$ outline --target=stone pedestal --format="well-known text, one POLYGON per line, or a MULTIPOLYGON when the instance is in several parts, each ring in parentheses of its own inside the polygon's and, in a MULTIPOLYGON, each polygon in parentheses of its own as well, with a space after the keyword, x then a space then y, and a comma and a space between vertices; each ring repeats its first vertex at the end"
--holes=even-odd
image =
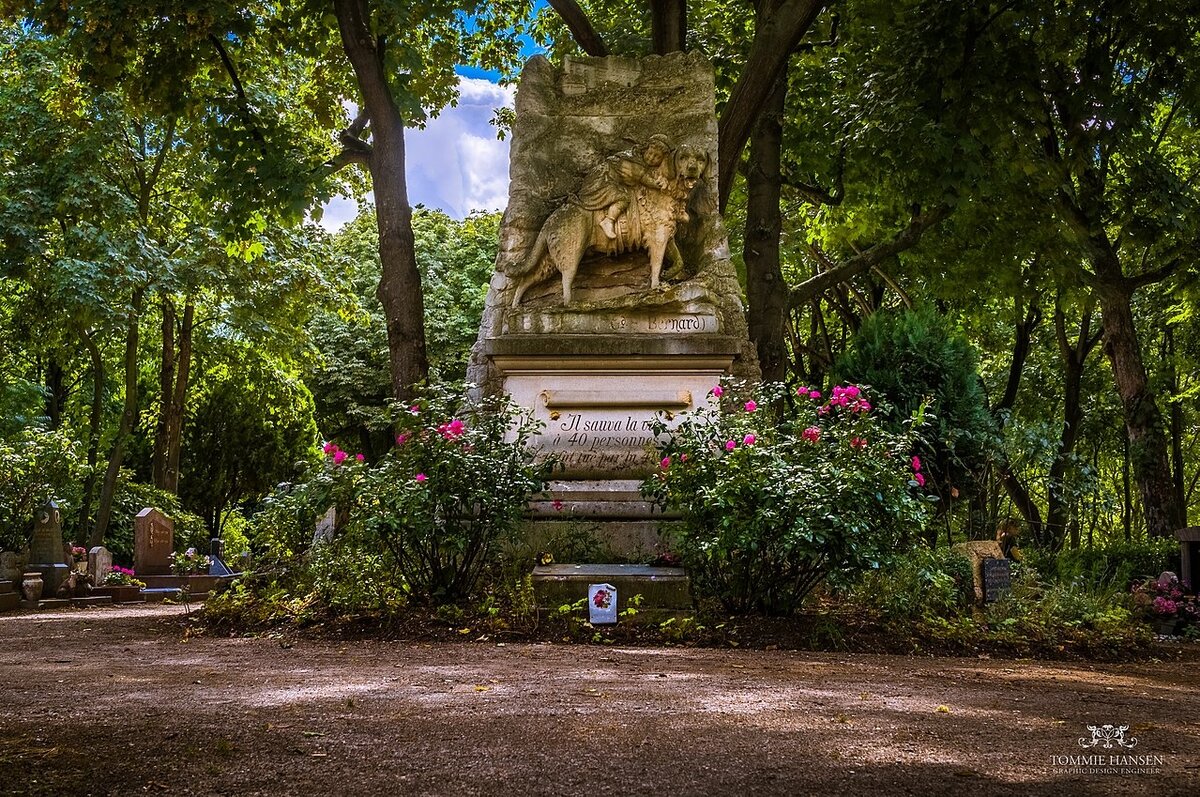
POLYGON ((640 59, 568 59, 559 67, 538 56, 527 64, 518 87, 511 148, 510 195, 501 230, 500 250, 468 376, 483 394, 506 393, 546 425, 535 445, 562 464, 547 498, 534 503, 530 542, 535 547, 570 524, 581 524, 595 533, 600 550, 614 559, 647 561, 670 546, 661 539, 671 518, 642 498, 637 486, 657 466, 651 425, 659 412, 666 418, 703 407, 723 375, 757 380, 759 372, 717 203, 715 165, 717 146, 712 68, 701 56, 679 53, 640 59), (660 284, 654 287, 652 228, 665 217, 668 254, 660 284), (673 216, 653 216, 667 194, 674 197, 673 216), (659 165, 651 144, 668 153, 659 165))

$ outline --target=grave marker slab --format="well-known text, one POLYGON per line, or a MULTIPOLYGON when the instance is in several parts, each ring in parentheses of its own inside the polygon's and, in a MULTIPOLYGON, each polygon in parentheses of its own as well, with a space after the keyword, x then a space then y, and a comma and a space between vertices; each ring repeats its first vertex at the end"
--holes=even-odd
POLYGON ((92 583, 96 586, 103 586, 106 578, 112 570, 113 564, 112 554, 103 546, 95 546, 88 553, 88 572, 92 579, 92 583))
POLYGON ((57 593, 58 589, 68 576, 71 568, 65 556, 61 525, 61 513, 57 504, 50 501, 35 511, 34 518, 34 528, 27 570, 39 572, 45 585, 45 593, 52 595, 57 593))
POLYGON ((982 561, 983 593, 985 603, 994 602, 1004 595, 1011 591, 1012 576, 1011 571, 1011 563, 1006 559, 987 558, 982 561))
POLYGON ((134 568, 138 576, 171 575, 171 558, 174 551, 174 521, 157 509, 147 508, 139 512, 134 521, 134 568))

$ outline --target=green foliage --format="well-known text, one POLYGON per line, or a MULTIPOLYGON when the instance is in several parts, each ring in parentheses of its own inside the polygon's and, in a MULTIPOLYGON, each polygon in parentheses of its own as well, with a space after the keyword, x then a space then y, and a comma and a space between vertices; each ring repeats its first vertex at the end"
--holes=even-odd
POLYGON ((30 429, 8 437, 0 437, 0 550, 21 550, 28 544, 35 509, 49 500, 55 500, 63 511, 65 527, 67 513, 78 511, 79 487, 85 468, 78 445, 63 433, 30 429))
POLYGON ((270 560, 292 559, 308 550, 317 518, 333 507, 335 518, 331 551, 313 554, 314 583, 325 598, 343 607, 362 606, 360 599, 368 595, 374 608, 392 602, 397 588, 412 600, 445 604, 470 597, 482 573, 497 563, 499 544, 512 536, 530 498, 543 488, 548 465, 535 465, 528 444, 535 426, 527 410, 518 410, 508 399, 486 398, 478 402, 465 401, 450 387, 428 389, 416 404, 395 410, 396 445, 373 465, 331 443, 325 446, 325 459, 282 493, 271 497, 256 520, 255 546, 270 560), (356 556, 367 586, 337 583, 353 577, 344 570, 322 571, 319 562, 347 562, 356 556))
MULTIPOLYGON (((340 304, 321 308, 308 327, 319 357, 306 376, 316 404, 319 427, 328 438, 363 451, 374 461, 390 446, 390 436, 381 432, 391 391, 385 318, 375 294, 381 276, 374 211, 365 211, 337 235, 335 249, 343 269, 340 304)), ((418 207, 412 215, 416 254, 423 287, 427 353, 434 382, 465 379, 470 349, 477 335, 498 246, 500 213, 476 213, 459 222, 441 212, 418 207)))
POLYGON ((970 609, 974 600, 973 578, 970 562, 964 557, 945 548, 930 548, 921 546, 898 557, 878 570, 868 572, 847 591, 849 601, 875 611, 886 622, 914 623, 924 619, 955 617, 970 609))
POLYGON ((748 400, 715 402, 672 425, 661 417, 656 427, 661 465, 642 487, 662 505, 679 508, 683 512, 682 554, 699 594, 718 598, 731 612, 793 613, 807 593, 827 576, 837 580, 861 570, 878 567, 892 556, 906 538, 920 532, 926 511, 910 466, 911 434, 888 433, 879 422, 880 409, 870 407, 866 394, 855 387, 836 388, 828 401, 811 397, 805 388, 799 401, 789 402, 782 386, 767 385, 748 400))
POLYGON ((1118 542, 1063 551, 1056 558, 1055 569, 1050 571, 1063 581, 1081 580, 1087 583, 1126 585, 1137 579, 1156 576, 1165 571, 1176 571, 1179 566, 1179 545, 1175 540, 1163 539, 1149 539, 1141 541, 1118 542))
POLYGON ((922 406, 928 409, 933 422, 917 431, 916 449, 933 481, 929 486, 944 499, 951 497, 953 488, 965 493, 972 488, 996 443, 996 427, 987 407, 977 370, 976 354, 968 341, 951 329, 949 321, 929 306, 910 311, 875 313, 866 320, 845 355, 837 361, 836 372, 840 378, 869 386, 895 408, 887 417, 893 430, 901 428, 922 406))
POLYGON ((193 400, 193 409, 184 430, 185 455, 180 495, 187 505, 204 517, 211 533, 219 532, 229 511, 236 506, 261 500, 280 482, 294 475, 297 462, 315 457, 316 431, 311 394, 302 382, 256 351, 239 346, 229 362, 211 366, 193 400))

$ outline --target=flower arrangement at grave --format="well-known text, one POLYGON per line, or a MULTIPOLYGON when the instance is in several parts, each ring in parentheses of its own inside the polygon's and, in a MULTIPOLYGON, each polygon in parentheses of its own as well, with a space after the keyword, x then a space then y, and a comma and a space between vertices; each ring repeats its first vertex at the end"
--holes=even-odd
POLYGON ((107 575, 102 586, 111 586, 115 587, 124 586, 136 587, 142 589, 146 587, 145 583, 135 577, 135 570, 114 565, 111 570, 107 575))
POLYGON ((1147 621, 1156 624, 1162 632, 1175 633, 1188 627, 1200 629, 1200 601, 1190 590, 1187 584, 1182 582, 1172 573, 1164 573, 1158 579, 1150 578, 1132 585, 1131 596, 1135 610, 1147 621))
POLYGON ((664 506, 679 509, 683 517, 680 551, 699 595, 715 597, 731 612, 791 613, 817 584, 881 566, 921 530, 931 498, 924 493, 921 461, 912 455, 913 442, 924 413, 910 419, 902 433, 889 431, 885 421, 887 410, 858 385, 834 386, 828 396, 813 388, 765 384, 752 389, 740 384, 715 385, 708 405, 673 419, 661 414, 655 429, 659 467, 643 484, 643 492, 664 506))
POLYGON ((211 563, 210 557, 198 553, 195 548, 189 548, 181 553, 174 553, 172 557, 172 569, 175 574, 182 577, 206 573, 211 563))

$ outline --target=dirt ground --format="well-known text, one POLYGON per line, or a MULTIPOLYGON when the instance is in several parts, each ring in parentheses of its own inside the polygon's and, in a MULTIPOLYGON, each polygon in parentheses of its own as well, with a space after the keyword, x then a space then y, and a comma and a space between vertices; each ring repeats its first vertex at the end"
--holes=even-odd
POLYGON ((227 795, 476 794, 817 794, 1024 795, 1195 794, 1200 788, 1200 660, 1108 665, 735 650, 658 649, 484 642, 421 644, 369 640, 346 643, 274 638, 234 639, 186 636, 179 607, 139 607, 0 615, 0 795, 199 794, 227 795), (1125 725, 1124 743, 1106 750, 1087 726, 1125 725))

